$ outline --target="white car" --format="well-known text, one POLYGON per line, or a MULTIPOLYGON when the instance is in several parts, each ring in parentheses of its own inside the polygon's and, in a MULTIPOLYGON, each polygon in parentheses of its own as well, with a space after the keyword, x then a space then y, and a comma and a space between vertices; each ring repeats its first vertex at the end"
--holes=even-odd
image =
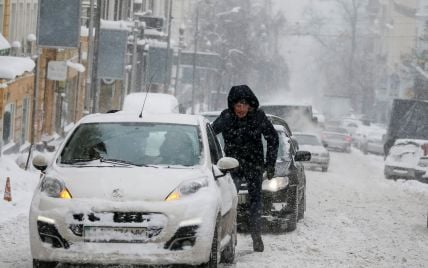
POLYGON ((223 152, 207 120, 201 116, 173 114, 165 115, 138 115, 119 113, 90 115, 82 119, 68 136, 49 165, 43 157, 33 159, 33 165, 44 172, 32 199, 29 222, 31 249, 34 267, 55 267, 58 263, 87 264, 133 264, 156 265, 183 264, 215 266, 221 260, 227 263, 233 262, 236 242, 237 190, 228 172, 238 167, 238 160, 231 158, 223 157, 223 152))
POLYGON ((328 169, 330 160, 330 156, 328 151, 323 145, 320 138, 317 134, 298 132, 294 132, 293 136, 297 141, 299 145, 299 149, 305 151, 309 151, 311 154, 311 158, 309 162, 304 163, 305 167, 309 168, 313 168, 317 167, 321 168, 322 172, 326 172, 328 169))

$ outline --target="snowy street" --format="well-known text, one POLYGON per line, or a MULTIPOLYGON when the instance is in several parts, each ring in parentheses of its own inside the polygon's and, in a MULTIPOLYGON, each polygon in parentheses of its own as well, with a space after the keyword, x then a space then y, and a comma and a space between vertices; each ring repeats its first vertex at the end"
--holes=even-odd
MULTIPOLYGON (((365 155, 355 150, 351 154, 331 153, 331 162, 329 171, 325 174, 318 171, 307 171, 307 209, 304 220, 300 222, 296 231, 281 235, 264 235, 265 253, 253 253, 250 236, 239 235, 236 261, 236 267, 426 267, 428 260, 428 230, 426 226, 426 220, 428 197, 428 185, 413 181, 388 181, 383 178, 383 158, 379 156, 365 155)), ((31 267, 31 259, 28 234, 28 207, 34 183, 23 184, 20 179, 17 192, 13 193, 16 200, 13 217, 7 214, 8 209, 12 208, 13 204, 6 204, 2 199, 0 226, 0 267, 31 267)), ((1 178, 1 196, 4 189, 4 179, 1 178)), ((32 174, 26 179, 37 180, 37 176, 32 174)), ((12 183, 12 191, 16 188, 12 183)))

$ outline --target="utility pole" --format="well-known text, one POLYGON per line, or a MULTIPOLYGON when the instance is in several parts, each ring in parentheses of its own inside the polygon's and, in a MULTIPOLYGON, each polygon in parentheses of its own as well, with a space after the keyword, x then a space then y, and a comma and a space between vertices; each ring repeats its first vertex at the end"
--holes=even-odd
POLYGON ((177 56, 176 71, 174 89, 174 96, 177 96, 178 85, 179 83, 180 69, 181 55, 182 49, 184 45, 184 33, 185 29, 184 25, 180 25, 179 30, 179 40, 177 56))
POLYGON ((31 144, 29 150, 25 168, 26 171, 28 169, 29 163, 35 142, 36 131, 38 130, 38 125, 36 122, 36 115, 38 108, 38 102, 39 80, 39 58, 41 53, 40 52, 38 46, 36 42, 36 51, 35 55, 32 56, 35 62, 34 81, 33 97, 32 108, 32 116, 31 123, 32 127, 31 134, 31 144))
MULTIPOLYGON (((168 1, 169 5, 168 24, 168 31, 167 44, 166 59, 165 64, 165 68, 164 73, 165 71, 165 77, 167 77, 170 64, 170 59, 169 54, 171 43, 171 34, 172 14, 172 9, 173 1, 171 0, 168 1)), ((170 79, 166 79, 165 84, 165 91, 168 91, 170 83, 170 79)))
POLYGON ((94 0, 90 0, 90 12, 89 16, 88 35, 88 48, 87 69, 87 73, 86 84, 85 89, 90 93, 86 101, 85 99, 85 104, 87 111, 91 110, 90 107, 91 106, 90 101, 94 96, 93 95, 91 83, 92 79, 92 66, 93 64, 94 46, 94 0))
POLYGON ((196 8, 195 30, 194 35, 194 44, 193 63, 193 69, 192 88, 192 106, 191 113, 194 114, 195 112, 195 97, 196 89, 195 91, 196 83, 195 79, 196 75, 196 64, 197 48, 198 44, 199 24, 199 3, 197 3, 196 8))
POLYGON ((137 91, 135 87, 137 78, 136 76, 137 74, 137 50, 137 46, 138 36, 137 36, 139 25, 139 21, 134 18, 134 25, 132 30, 133 32, 133 45, 132 60, 131 79, 131 92, 139 92, 140 90, 137 91))
POLYGON ((102 4, 102 0, 97 0, 97 8, 95 14, 94 28, 95 28, 94 46, 94 50, 92 66, 91 86, 92 100, 92 113, 96 113, 98 110, 99 81, 98 76, 98 68, 97 64, 98 60, 99 44, 99 40, 101 13, 102 4))

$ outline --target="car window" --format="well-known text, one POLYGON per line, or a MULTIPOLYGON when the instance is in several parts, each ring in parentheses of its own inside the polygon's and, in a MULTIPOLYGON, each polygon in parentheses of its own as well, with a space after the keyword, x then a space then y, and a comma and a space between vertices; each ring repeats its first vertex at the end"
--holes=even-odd
POLYGON ((198 127, 194 126, 171 124, 145 123, 92 123, 90 124, 83 124, 77 128, 69 140, 61 153, 60 163, 65 164, 71 164, 77 161, 84 163, 85 161, 106 160, 110 159, 124 161, 137 165, 174 165, 193 166, 200 163, 202 147, 200 143, 198 127))
POLYGON ((212 163, 215 165, 222 156, 222 153, 221 148, 219 144, 217 139, 216 139, 211 127, 210 124, 207 124, 207 132, 209 147, 211 158, 212 163))

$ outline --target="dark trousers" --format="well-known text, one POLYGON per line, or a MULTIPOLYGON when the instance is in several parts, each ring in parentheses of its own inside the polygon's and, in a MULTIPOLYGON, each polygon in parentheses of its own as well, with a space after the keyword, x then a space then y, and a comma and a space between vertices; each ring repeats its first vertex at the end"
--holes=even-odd
POLYGON ((261 198, 262 178, 262 171, 254 170, 242 169, 232 173, 233 179, 238 190, 241 183, 247 183, 248 194, 247 203, 248 207, 249 225, 250 232, 252 236, 256 235, 260 235, 261 231, 261 222, 262 202, 261 198))

